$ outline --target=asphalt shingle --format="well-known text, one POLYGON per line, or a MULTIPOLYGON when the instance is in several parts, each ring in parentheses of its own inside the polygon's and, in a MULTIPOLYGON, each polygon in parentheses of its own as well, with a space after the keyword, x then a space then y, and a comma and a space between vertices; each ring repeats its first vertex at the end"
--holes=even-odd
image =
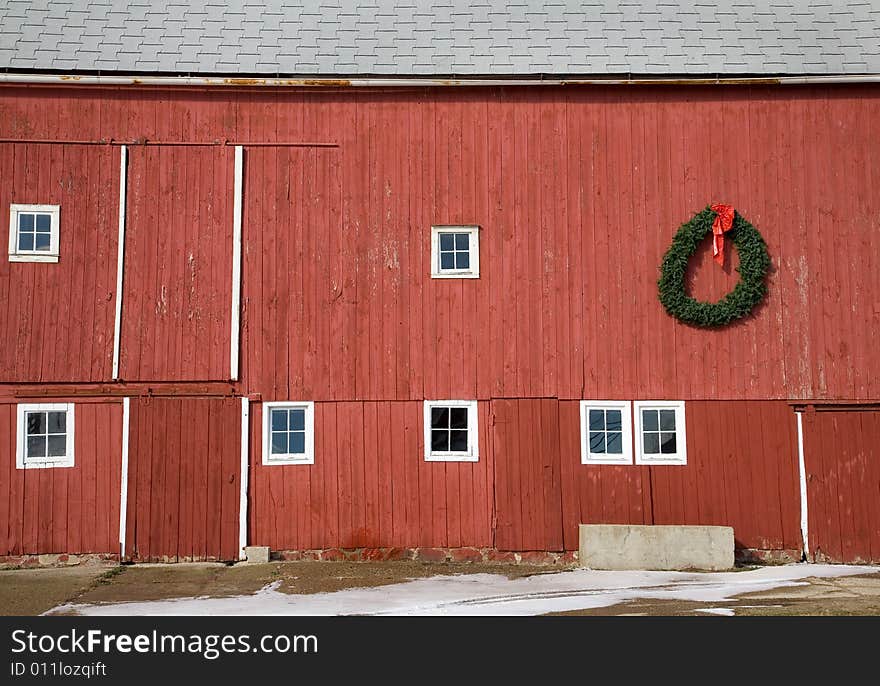
POLYGON ((0 69, 142 72, 301 76, 594 75, 613 74, 739 74, 880 73, 880 7, 867 0, 697 0, 691 3, 656 0, 649 2, 597 0, 435 0, 429 4, 412 0, 369 0, 355 4, 331 0, 295 3, 287 0, 208 0, 195 8, 180 0, 6 0, 0 7, 0 69))

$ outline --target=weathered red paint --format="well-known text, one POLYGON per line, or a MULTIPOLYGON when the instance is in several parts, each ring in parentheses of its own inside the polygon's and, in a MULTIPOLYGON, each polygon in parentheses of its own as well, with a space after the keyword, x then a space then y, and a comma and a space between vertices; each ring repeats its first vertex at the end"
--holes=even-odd
MULTIPOLYGON (((134 89, 3 88, 0 136, 87 139, 338 141, 340 148, 249 148, 245 154, 243 379, 247 392, 339 400, 399 400, 429 397, 597 397, 713 399, 880 398, 880 380, 864 334, 880 324, 872 304, 878 287, 869 238, 877 228, 875 169, 880 143, 870 127, 880 111, 878 88, 869 85, 825 87, 693 87, 674 89, 567 88, 305 92, 143 91, 134 89), (667 316, 655 296, 658 264, 678 225, 713 200, 731 203, 764 234, 773 262, 768 299, 752 318, 710 333, 685 327, 667 316), (468 283, 428 279, 430 224, 461 222, 482 226, 482 278, 468 283), (824 237, 831 236, 849 250, 828 250, 824 237), (289 351, 273 343, 289 339, 289 351)), ((168 281, 185 273, 185 245, 204 249, 203 269, 214 259, 224 276, 212 291, 196 294, 207 324, 200 330, 189 320, 158 322, 153 309, 135 306, 138 293, 155 306, 161 276, 147 264, 129 265, 124 327, 129 340, 142 324, 157 329, 141 348, 150 364, 126 362, 137 373, 184 379, 219 374, 228 336, 214 336, 226 320, 228 248, 221 205, 229 202, 231 163, 199 177, 199 195, 187 194, 197 165, 229 148, 148 148, 162 163, 129 202, 147 204, 174 223, 178 208, 188 220, 174 226, 188 232, 209 196, 217 200, 206 219, 208 238, 168 244, 168 281), (209 341, 207 362, 167 353, 168 346, 187 346, 192 336, 209 341), (175 189, 156 203, 159 188, 175 189)), ((102 148, 43 146, 34 155, 105 155, 89 177, 92 191, 111 211, 115 206, 115 161, 102 148)), ((731 288, 737 273, 708 262, 694 270, 694 293, 716 297, 731 288)), ((56 355, 42 378, 79 380, 82 357, 56 355)), ((85 222, 95 241, 111 248, 116 225, 109 210, 108 221, 85 222)), ((34 265, 4 265, 0 274, 5 293, 23 273, 34 265)), ((0 315, 3 327, 18 325, 18 297, 0 315)), ((104 316, 93 329, 106 343, 112 332, 112 317, 104 316)), ((44 337, 54 338, 64 324, 46 316, 44 337)), ((47 293, 61 294, 71 286, 47 284, 47 293)), ((184 288, 172 295, 187 312, 184 288)), ((31 380, 33 369, 5 378, 31 380)), ((55 171, 46 178, 47 189, 62 177, 55 171)), ((2 143, 3 165, 14 147, 2 143)))
POLYGON ((818 561, 860 563, 880 563, 880 461, 877 454, 880 441, 880 411, 852 409, 832 411, 807 411, 803 413, 803 440, 807 484, 809 545, 811 557, 818 561))
POLYGON ((126 558, 141 561, 238 560, 240 420, 240 403, 230 398, 178 398, 154 397, 132 399, 131 404, 126 551, 126 558))
POLYGON ((24 555, 42 553, 119 553, 119 521, 122 432, 122 402, 116 401, 80 403, 75 406, 75 465, 67 468, 16 469, 15 451, 16 431, 16 405, 4 402, 0 406, 0 531, 0 555, 24 555))
MULTIPOLYGON (((799 549, 792 413, 783 400, 880 398, 880 377, 869 339, 879 322, 877 253, 870 242, 877 229, 879 90, 869 85, 823 87, 541 88, 405 89, 381 91, 140 90, 136 88, 0 88, 0 137, 87 140, 329 142, 340 147, 245 147, 241 378, 232 391, 266 400, 316 400, 316 465, 262 467, 259 401, 252 412, 250 541, 280 549, 379 547, 574 549, 578 521, 733 524, 739 546, 760 549, 799 549), (657 267, 679 224, 715 200, 730 203, 764 234, 773 261, 767 298, 753 316, 719 331, 694 330, 666 316, 656 296, 657 267), (579 464, 577 404, 579 398, 688 400, 688 467, 584 466, 579 464), (427 463, 422 459, 421 400, 479 398, 482 443, 479 464, 427 463), (458 223, 481 226, 481 279, 465 281, 429 279, 430 225, 458 223), (502 414, 537 412, 560 432, 512 436, 489 424, 495 405, 502 414)), ((120 374, 125 381, 184 383, 228 378, 230 312, 232 150, 225 146, 131 146, 120 374)), ((0 352, 0 396, 14 395, 14 383, 110 382, 115 281, 118 147, 0 143, 0 208, 11 201, 62 203, 62 260, 55 266, 0 262, 0 329, 11 332, 0 352)), ((186 399, 138 417, 160 425, 138 436, 135 496, 163 511, 184 481, 193 497, 167 511, 178 523, 129 510, 138 558, 226 558, 234 537, 201 526, 210 497, 229 489, 208 481, 216 472, 188 455, 206 454, 191 431, 186 399)), ((711 261, 707 243, 694 260, 689 287, 698 298, 717 299, 736 283, 734 253, 723 270, 711 261)), ((844 526, 827 526, 833 559, 863 556, 863 543, 844 543, 844 526)), ((237 405, 217 431, 237 433, 237 405)))

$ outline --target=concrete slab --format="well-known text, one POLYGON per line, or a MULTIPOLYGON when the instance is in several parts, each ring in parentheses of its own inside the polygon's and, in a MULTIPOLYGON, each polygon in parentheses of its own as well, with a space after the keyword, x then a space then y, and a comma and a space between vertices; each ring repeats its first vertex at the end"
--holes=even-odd
POLYGON ((579 566, 600 570, 695 570, 722 571, 734 568, 734 537, 732 528, 719 526, 633 525, 611 525, 581 524, 579 528, 579 566))

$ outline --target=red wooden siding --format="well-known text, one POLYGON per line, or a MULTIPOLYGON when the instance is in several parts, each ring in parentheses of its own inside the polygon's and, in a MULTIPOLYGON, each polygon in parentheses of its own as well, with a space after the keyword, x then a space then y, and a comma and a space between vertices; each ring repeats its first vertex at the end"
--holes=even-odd
POLYGON ((13 555, 56 553, 119 553, 119 517, 122 433, 122 406, 120 402, 78 402, 75 406, 75 465, 67 468, 17 469, 15 456, 16 430, 16 404, 0 404, 0 531, 0 555, 13 555))
POLYGON ((115 297, 118 196, 119 173, 119 150, 110 147, 29 145, 0 143, 0 218, 3 252, 0 269, 0 329, 5 333, 0 351, 0 382, 23 381, 105 381, 111 378, 115 297), (58 263, 9 262, 6 256, 10 208, 10 204, 60 204, 60 257, 58 263))
POLYGON ((803 435, 809 518, 808 525, 810 551, 817 561, 856 563, 880 563, 880 447, 880 411, 822 411, 803 413, 803 435))
POLYGON ((554 399, 527 399, 523 400, 496 400, 491 403, 491 426, 494 451, 496 514, 495 546, 501 550, 548 550, 559 551, 563 549, 563 520, 561 472, 561 434, 559 420, 559 402, 554 399))
POLYGON ((131 147, 129 153, 129 184, 128 189, 122 336, 120 354, 120 376, 126 380, 153 380, 168 381, 229 379, 231 290, 233 151, 225 147, 131 147))
MULTIPOLYGON (((880 398, 880 375, 866 335, 880 326, 878 253, 870 247, 878 226, 880 140, 872 124, 880 118, 880 91, 875 85, 818 87, 730 87, 333 90, 173 90, 4 87, 0 93, 0 136, 213 141, 337 142, 339 148, 290 150, 247 148, 244 239, 254 254, 246 255, 243 295, 246 304, 243 363, 246 391, 281 396, 301 390, 317 400, 419 400, 426 397, 581 397, 722 399, 880 398), (753 317, 717 332, 692 329, 666 316, 656 296, 658 265, 677 227, 714 199, 731 203, 763 232, 773 260, 769 296, 753 317), (443 222, 481 225, 481 279, 467 281, 429 279, 429 226, 443 222), (291 352, 271 362, 265 340, 287 340, 291 352), (271 252, 260 235, 268 228, 283 253, 271 252), (292 296, 282 297, 285 268, 292 296)), ((225 372, 229 278, 227 242, 231 149, 132 149, 130 220, 133 234, 127 277, 123 372, 129 376, 183 378, 225 372), (202 249, 196 306, 189 307, 187 246, 202 249), (194 217, 215 193, 205 230, 209 237, 194 243, 193 223, 176 217, 194 217), (192 339, 210 344, 200 357, 187 347, 192 339), (160 315, 162 284, 168 285, 168 315, 160 315), (201 289, 210 268, 214 285, 210 292, 201 289), (163 160, 146 168, 136 156, 163 160)), ((706 298, 727 291, 737 274, 708 262, 694 269, 693 290, 706 298)), ((36 155, 65 156, 69 149, 44 145, 36 155)), ((72 355, 61 377, 72 377, 83 358, 72 355)), ((104 202, 112 204, 116 181, 108 175, 104 202)), ((13 146, 2 146, 4 170, 13 146)))
POLYGON ((133 398, 131 402, 126 553, 127 558, 142 561, 232 560, 238 558, 240 451, 240 402, 231 398, 153 398, 133 398))
POLYGON ((561 402, 560 423, 563 440, 563 499, 566 549, 577 549, 577 523, 696 524, 733 526, 736 548, 797 551, 801 548, 795 417, 785 402, 710 402, 692 401, 686 403, 686 420, 688 464, 684 466, 613 466, 580 464, 578 403, 561 402))
POLYGON ((488 403, 479 403, 480 462, 424 462, 422 402, 348 402, 315 404, 315 465, 262 466, 262 406, 254 403, 251 410, 251 450, 249 540, 252 545, 267 545, 276 550, 301 550, 342 547, 488 547, 492 545, 492 457, 487 441, 488 403))

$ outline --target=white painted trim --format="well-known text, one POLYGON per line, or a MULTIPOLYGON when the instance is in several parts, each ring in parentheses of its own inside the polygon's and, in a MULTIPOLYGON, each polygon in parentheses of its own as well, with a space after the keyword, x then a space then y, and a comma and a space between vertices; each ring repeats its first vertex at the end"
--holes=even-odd
POLYGON ((241 265, 242 241, 242 200, 243 178, 243 146, 237 145, 235 149, 234 168, 233 240, 232 275, 231 335, 230 340, 230 380, 237 380, 239 371, 239 358, 241 265))
POLYGON ((807 485, 802 420, 802 412, 796 410, 797 426, 798 452, 799 482, 800 486, 801 534, 802 532, 803 553, 806 560, 810 560, 809 534, 808 527, 808 508, 807 485))
POLYGON ((431 278, 462 279, 476 279, 480 277, 479 247, 480 227, 475 225, 436 225, 431 227, 431 278), (465 233, 469 235, 469 268, 460 270, 454 269, 441 269, 440 264, 439 236, 444 233, 465 233))
POLYGON ((580 426, 581 464, 621 465, 631 465, 633 461, 632 438, 632 403, 628 401, 584 400, 580 402, 580 426), (589 449, 589 438, 588 413, 590 409, 611 410, 620 410, 622 415, 622 453, 620 457, 609 457, 608 453, 601 454, 591 453, 589 449))
POLYGON ((16 456, 16 469, 66 468, 75 466, 75 405, 71 403, 22 403, 17 405, 16 456), (66 455, 46 459, 40 461, 26 461, 26 413, 31 411, 64 411, 68 414, 65 421, 66 425, 66 455))
POLYGON ((633 406, 635 446, 635 465, 687 465, 687 449, 685 407, 685 401, 634 401, 633 406), (648 457, 643 454, 642 419, 642 409, 675 409, 677 453, 669 454, 658 457, 648 457))
POLYGON ((571 86, 648 85, 779 85, 880 83, 880 74, 836 74, 821 76, 688 77, 662 76, 635 78, 595 77, 552 78, 536 77, 490 78, 467 78, 451 79, 422 77, 349 78, 329 77, 292 78, 233 75, 225 76, 160 76, 138 75, 91 75, 66 72, 51 74, 11 73, 0 74, 0 83, 15 83, 69 85, 203 86, 244 87, 323 87, 327 88, 378 87, 388 88, 399 87, 571 86))
POLYGON ((10 262, 32 262, 55 263, 59 262, 60 244, 60 206, 44 204, 25 204, 11 203, 10 209, 8 252, 8 258, 10 262), (50 245, 48 251, 29 250, 19 251, 18 246, 18 217, 20 213, 34 213, 47 214, 51 216, 50 233, 50 245))
POLYGON ((120 491, 119 541, 120 545, 120 559, 125 558, 125 553, 127 518, 127 500, 129 461, 130 419, 130 397, 123 397, 123 404, 122 431, 122 457, 120 491))
POLYGON ((121 325, 123 290, 123 281, 127 192, 127 146, 122 145, 120 149, 120 172, 119 195, 118 228, 117 262, 116 294, 114 328, 114 336, 112 366, 112 379, 119 379, 120 348, 121 344, 121 325))
POLYGON ((240 495, 239 518, 239 559, 245 559, 244 550, 248 543, 247 537, 249 464, 249 401, 248 397, 241 397, 241 436, 240 459, 240 495))
POLYGON ((423 404, 423 425, 424 457, 425 461, 454 462, 479 462, 478 404, 476 400, 425 400, 423 404), (446 451, 432 452, 431 447, 431 409, 435 407, 449 407, 466 408, 468 412, 468 449, 464 451, 446 451))
POLYGON ((275 401, 262 403, 262 464, 267 466, 282 465, 291 465, 314 464, 315 459, 314 450, 314 402, 308 401, 275 401), (271 428, 270 423, 271 409, 305 409, 305 442, 303 454, 290 454, 272 457, 270 452, 271 438, 271 428))

